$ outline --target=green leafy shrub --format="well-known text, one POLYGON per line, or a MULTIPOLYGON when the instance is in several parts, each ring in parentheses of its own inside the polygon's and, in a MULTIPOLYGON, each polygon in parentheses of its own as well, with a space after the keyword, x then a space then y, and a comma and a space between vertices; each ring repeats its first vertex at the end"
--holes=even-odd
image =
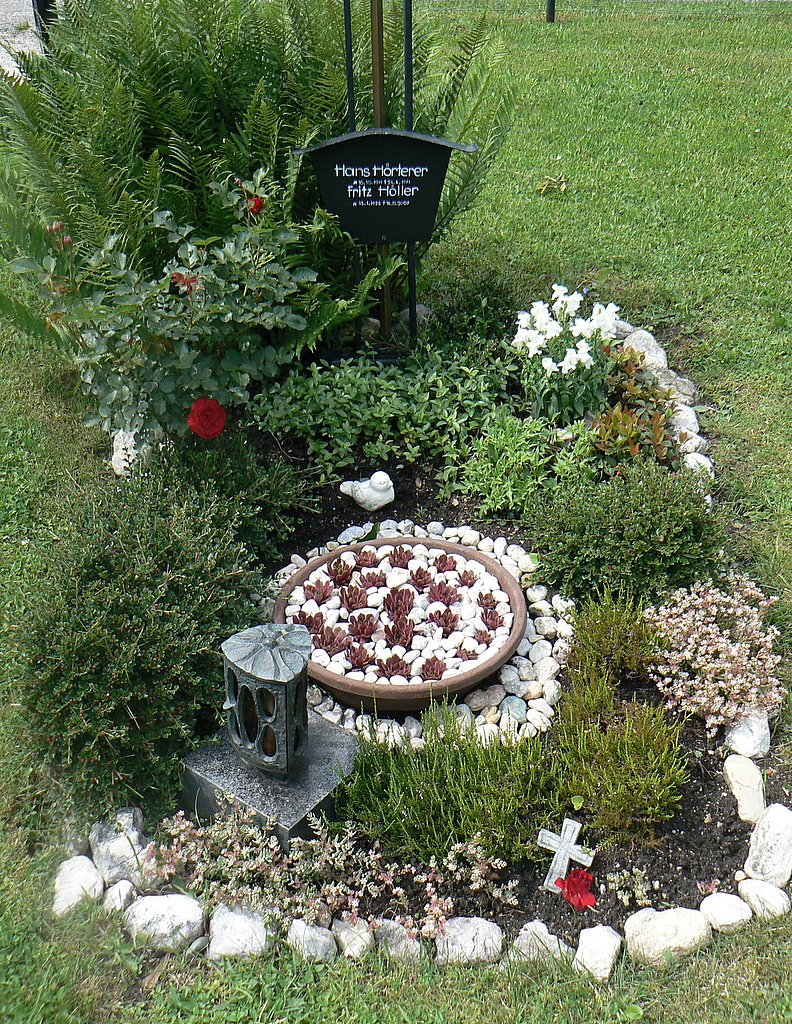
POLYGON ((305 370, 291 369, 283 382, 271 385, 251 406, 254 423, 277 436, 301 437, 324 480, 334 477, 340 469, 355 463, 359 454, 375 463, 395 457, 410 462, 435 459, 444 463, 440 481, 450 486, 467 454, 470 441, 491 409, 505 400, 515 361, 506 344, 484 345, 478 339, 455 351, 422 344, 399 365, 385 366, 363 357, 334 365, 324 361, 312 364, 305 370))
POLYGON ((530 510, 530 528, 534 549, 541 552, 543 577, 571 596, 589 595, 607 586, 615 591, 631 591, 638 600, 672 588, 689 585, 713 572, 720 563, 723 539, 720 523, 705 501, 705 483, 691 471, 669 472, 654 462, 641 459, 628 464, 620 474, 604 482, 561 487, 548 494, 530 510))
POLYGON ((82 799, 94 804, 165 796, 177 779, 179 758, 198 736, 216 727, 222 702, 220 642, 256 618, 249 594, 260 586, 260 577, 236 535, 240 522, 238 504, 181 480, 174 464, 165 457, 127 482, 106 487, 94 496, 78 496, 64 517, 66 522, 48 578, 43 582, 23 637, 29 666, 24 692, 34 745, 57 778, 70 781, 82 799))
POLYGON ((563 480, 591 479, 594 475, 593 442, 591 433, 580 422, 567 430, 551 428, 544 420, 519 419, 505 407, 494 412, 484 423, 481 436, 474 441, 472 456, 465 466, 464 479, 465 488, 479 497, 483 512, 506 511, 519 511, 537 490, 550 489, 563 480))
MULTIPOLYGON (((57 299, 53 320, 59 332, 72 338, 85 391, 95 399, 96 412, 88 421, 109 431, 126 430, 149 439, 158 429, 184 434, 188 410, 196 398, 210 397, 225 408, 247 403, 251 388, 272 377, 307 346, 312 346, 324 331, 362 314, 370 288, 382 279, 377 271, 370 271, 351 300, 335 300, 302 260, 300 232, 279 229, 265 198, 215 183, 213 189, 236 214, 237 224, 224 238, 197 239, 191 226, 178 226, 170 211, 158 211, 153 218, 158 229, 167 236, 171 256, 154 280, 143 277, 133 266, 129 255, 119 249, 119 236, 111 236, 80 273, 75 272, 72 241, 58 222, 51 233, 55 252, 39 264, 28 258, 17 262, 18 270, 37 272, 45 292, 57 299)), ((259 192, 255 180, 248 185, 259 192)))
POLYGON ((605 677, 619 683, 631 683, 637 680, 646 680, 653 665, 656 646, 653 632, 644 617, 642 609, 629 597, 616 596, 607 588, 595 597, 588 597, 575 615, 575 632, 570 644, 567 665, 568 672, 585 675, 590 679, 597 677, 605 677))
POLYGON ((499 743, 483 744, 472 729, 463 735, 452 710, 441 714, 444 736, 439 742, 436 709, 431 709, 422 716, 426 746, 421 752, 408 748, 388 749, 363 737, 355 770, 343 785, 338 805, 339 815, 353 825, 359 834, 379 841, 384 853, 427 860, 432 857, 442 859, 456 843, 467 842, 477 835, 484 853, 510 860, 539 856, 536 841, 538 829, 557 820, 558 805, 552 771, 545 758, 543 745, 539 737, 508 746, 499 743))

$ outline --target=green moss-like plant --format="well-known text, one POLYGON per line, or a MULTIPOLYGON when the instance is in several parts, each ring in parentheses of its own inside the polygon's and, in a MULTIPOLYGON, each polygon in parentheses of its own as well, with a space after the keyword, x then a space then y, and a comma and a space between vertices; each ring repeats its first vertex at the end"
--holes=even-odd
POLYGON ((465 469, 465 488, 478 497, 483 512, 519 512, 535 493, 551 489, 564 480, 578 481, 594 478, 593 435, 579 422, 567 430, 557 430, 541 419, 521 419, 502 407, 491 415, 484 424, 482 435, 474 442, 472 456, 465 469))

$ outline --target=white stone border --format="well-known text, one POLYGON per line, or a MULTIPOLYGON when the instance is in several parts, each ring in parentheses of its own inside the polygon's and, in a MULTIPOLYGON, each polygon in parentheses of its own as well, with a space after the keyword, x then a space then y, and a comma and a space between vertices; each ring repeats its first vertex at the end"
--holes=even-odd
MULTIPOLYGON (((570 962, 574 970, 591 974, 597 981, 608 981, 626 940, 627 955, 635 962, 658 965, 710 945, 714 930, 729 934, 745 927, 754 916, 768 921, 790 911, 790 898, 784 890, 792 875, 792 810, 777 802, 763 810, 752 832, 744 869, 736 873, 739 895, 718 892, 704 897, 698 909, 681 907, 658 911, 648 906, 628 916, 624 924, 625 939, 610 926, 598 925, 581 930, 576 951, 550 932, 540 920, 527 922, 505 954, 503 931, 495 922, 476 917, 449 917, 437 939, 418 942, 396 921, 384 920, 374 929, 364 922, 333 920, 329 928, 294 918, 288 926, 285 943, 307 961, 330 961, 340 955, 356 961, 377 947, 389 958, 410 961, 433 958, 437 964, 497 964, 503 970, 527 961, 556 959, 570 962)), ((272 951, 278 938, 259 913, 219 905, 209 919, 201 901, 180 893, 144 895, 146 884, 154 879, 145 872, 147 842, 138 827, 143 817, 137 809, 122 809, 113 824, 97 823, 92 827, 89 840, 58 868, 52 912, 61 918, 85 900, 100 901, 106 910, 123 914, 122 925, 134 941, 160 951, 188 950, 212 959, 234 956, 251 956, 272 951), (136 881, 117 877, 131 870, 136 881), (135 864, 144 866, 136 875, 135 864)))

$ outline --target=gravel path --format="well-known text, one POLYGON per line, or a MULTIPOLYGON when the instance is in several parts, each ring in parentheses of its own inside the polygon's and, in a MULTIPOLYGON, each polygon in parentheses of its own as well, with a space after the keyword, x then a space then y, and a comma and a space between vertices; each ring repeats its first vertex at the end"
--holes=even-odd
MULTIPOLYGON (((15 49, 34 49, 37 45, 37 36, 33 27, 34 23, 33 10, 31 0, 0 0, 0 42, 15 49)), ((13 60, 3 47, 0 51, 0 66, 5 70, 12 70, 16 68, 13 60)))

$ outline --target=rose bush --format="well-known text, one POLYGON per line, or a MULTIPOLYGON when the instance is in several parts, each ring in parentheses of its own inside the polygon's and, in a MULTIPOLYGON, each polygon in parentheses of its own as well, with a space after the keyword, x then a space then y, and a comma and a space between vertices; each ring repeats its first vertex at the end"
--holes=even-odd
POLYGON ((302 228, 287 229, 278 223, 278 211, 265 205, 266 181, 261 174, 235 188, 218 183, 211 185, 219 206, 232 209, 236 226, 224 237, 199 238, 191 225, 179 225, 167 209, 154 215, 154 225, 166 235, 170 257, 157 278, 149 279, 135 269, 118 236, 113 234, 78 273, 60 234, 51 234, 54 252, 39 265, 28 259, 17 262, 19 272, 37 272, 44 294, 53 306, 51 322, 74 346, 85 393, 94 397, 95 411, 87 420, 109 431, 135 431, 144 441, 160 430, 184 434, 191 406, 197 396, 212 399, 225 409, 246 405, 253 391, 328 331, 361 315, 368 308, 368 295, 395 263, 370 272, 349 299, 335 299, 307 263, 302 228))

